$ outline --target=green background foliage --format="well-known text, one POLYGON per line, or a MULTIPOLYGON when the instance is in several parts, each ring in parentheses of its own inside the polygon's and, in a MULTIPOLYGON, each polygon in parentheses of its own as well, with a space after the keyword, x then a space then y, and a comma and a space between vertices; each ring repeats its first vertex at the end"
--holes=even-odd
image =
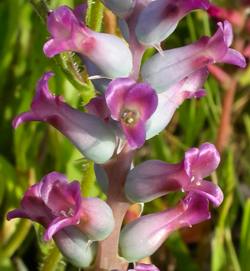
MULTIPOLYGON (((46 71, 53 70, 56 76, 50 81, 50 88, 57 94, 63 95, 69 104, 84 111, 83 107, 94 94, 93 87, 87 78, 83 64, 72 54, 64 54, 54 59, 47 59, 42 52, 43 43, 49 38, 43 18, 47 14, 39 0, 0 0, 0 7, 0 176, 0 271, 7 271, 37 271, 77 270, 69 264, 65 263, 53 243, 45 244, 42 240, 42 229, 26 220, 6 221, 6 213, 17 206, 25 190, 47 173, 55 170, 66 174, 70 180, 76 179, 81 181, 84 196, 104 196, 96 184, 92 163, 88 161, 60 134, 54 129, 43 123, 32 123, 23 125, 15 131, 11 128, 11 121, 18 113, 28 110, 38 78, 46 71)), ((216 174, 212 175, 211 180, 219 184, 224 191, 225 199, 221 207, 212 211, 212 221, 193 228, 173 234, 152 258, 153 262, 162 270, 193 271, 199 270, 224 271, 250 271, 250 122, 249 107, 250 67, 240 72, 236 68, 226 67, 226 71, 237 78, 238 82, 233 105, 231 109, 232 117, 231 137, 222 154, 222 161, 216 174)), ((150 159, 159 159, 170 162, 180 161, 185 150, 192 146, 196 146, 207 141, 215 143, 217 139, 222 110, 222 101, 228 92, 211 76, 206 84, 207 96, 200 100, 187 101, 179 108, 167 129, 149 141, 137 154, 136 163, 150 159)), ((205 12, 199 11, 184 18, 175 32, 164 45, 168 48, 182 46, 214 31, 215 23, 209 19, 205 12)), ((99 1, 88 1, 91 7, 88 12, 87 22, 90 27, 98 31, 103 31, 102 17, 104 9, 99 1)), ((145 212, 149 213, 164 209, 176 202, 176 196, 171 195, 145 205, 145 212)), ((71 6, 81 3, 79 0, 51 0, 46 2, 51 9, 63 4, 71 6)), ((215 1, 221 5, 241 9, 240 1, 222 1, 215 1)), ((235 29, 236 36, 244 42, 249 41, 249 36, 235 29)), ((152 50, 146 53, 151 55, 152 50)))

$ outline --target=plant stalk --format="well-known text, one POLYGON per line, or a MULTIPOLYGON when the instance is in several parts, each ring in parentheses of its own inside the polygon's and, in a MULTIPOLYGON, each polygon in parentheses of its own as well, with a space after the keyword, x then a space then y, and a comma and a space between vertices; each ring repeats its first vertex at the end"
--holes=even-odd
POLYGON ((112 209, 115 221, 115 227, 113 231, 110 236, 99 244, 94 270, 98 271, 117 270, 122 271, 127 269, 128 263, 118 255, 119 245, 119 240, 120 232, 123 220, 126 213, 130 205, 124 194, 124 186, 127 175, 131 167, 133 156, 133 152, 125 148, 125 150, 112 160, 103 166, 108 176, 109 180, 109 186, 107 202, 112 209))

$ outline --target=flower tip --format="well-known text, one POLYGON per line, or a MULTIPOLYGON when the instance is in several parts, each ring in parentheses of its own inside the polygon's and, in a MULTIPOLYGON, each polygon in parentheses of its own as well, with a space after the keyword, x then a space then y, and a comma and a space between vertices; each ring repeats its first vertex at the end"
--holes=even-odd
POLYGON ((46 231, 43 236, 43 239, 45 242, 49 242, 52 238, 53 237, 49 235, 48 231, 46 231))
POLYGON ((52 39, 48 41, 44 44, 43 49, 43 53, 44 53, 46 57, 51 58, 53 57, 57 54, 59 53, 54 49, 56 48, 53 48, 54 42, 54 40, 52 39))
POLYGON ((217 194, 213 201, 212 202, 215 207, 219 207, 223 201, 224 199, 224 195, 221 189, 219 188, 221 187, 217 187, 217 194))
POLYGON ((22 123, 22 119, 18 116, 17 116, 13 119, 12 123, 12 127, 15 129, 22 123))

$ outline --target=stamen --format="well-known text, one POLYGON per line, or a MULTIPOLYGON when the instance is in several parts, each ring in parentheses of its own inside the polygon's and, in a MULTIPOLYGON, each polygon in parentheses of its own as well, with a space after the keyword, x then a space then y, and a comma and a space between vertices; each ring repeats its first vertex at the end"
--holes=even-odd
POLYGON ((138 119, 138 113, 135 111, 129 110, 127 109, 123 111, 121 115, 121 119, 128 125, 131 125, 136 123, 138 119))
POLYGON ((61 213, 59 214, 65 217, 72 217, 74 214, 74 212, 72 208, 69 208, 67 211, 63 210, 62 210, 58 213, 61 213))

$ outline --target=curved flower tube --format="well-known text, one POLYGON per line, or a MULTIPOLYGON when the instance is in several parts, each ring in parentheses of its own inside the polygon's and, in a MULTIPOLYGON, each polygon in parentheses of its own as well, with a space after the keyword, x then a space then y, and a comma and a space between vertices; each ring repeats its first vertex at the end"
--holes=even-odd
POLYGON ((183 160, 177 164, 170 164, 156 160, 147 161, 132 169, 128 175, 125 186, 125 191, 128 198, 129 199, 134 202, 147 202, 167 194, 167 193, 180 190, 184 192, 188 192, 192 191, 203 196, 211 201, 215 206, 219 206, 223 200, 223 194, 220 188, 211 182, 204 180, 203 178, 209 175, 218 167, 220 160, 219 154, 214 145, 208 143, 204 143, 198 148, 192 148, 187 151, 183 160))
POLYGON ((120 122, 123 131, 130 147, 133 149, 141 147, 145 143, 146 134, 145 123, 151 116, 157 108, 157 96, 154 90, 148 84, 142 83, 137 83, 133 80, 128 78, 121 78, 114 80, 109 84, 107 89, 105 93, 106 102, 111 114, 111 117, 115 120, 120 122))
POLYGON ((120 250, 120 255, 131 262, 150 256, 156 251, 172 232, 183 227, 188 227, 201 222, 210 218, 209 207, 209 203, 207 199, 198 194, 190 192, 176 207, 161 212, 143 216, 128 224, 122 229, 119 242, 120 250))
POLYGON ((89 247, 88 241, 104 240, 112 231, 114 226, 114 220, 112 211, 108 205, 103 201, 97 198, 82 198, 80 188, 79 182, 75 181, 69 183, 66 177, 62 174, 56 172, 52 172, 47 175, 38 183, 30 187, 26 192, 21 202, 21 207, 9 212, 7 216, 8 220, 15 218, 27 218, 39 223, 46 229, 44 239, 47 241, 54 238, 60 249, 69 260, 77 263, 77 257, 71 251, 73 246, 78 249, 74 252, 78 255, 84 253, 84 247, 87 253, 82 260, 80 257, 78 264, 83 260, 83 264, 92 262, 93 256, 93 251, 89 247))
POLYGON ((68 137, 73 144, 81 151, 83 155, 97 163, 104 163, 112 157, 116 147, 116 140, 113 131, 100 119, 94 116, 72 108, 64 102, 61 97, 55 96, 49 92, 48 85, 48 80, 54 74, 50 72, 44 74, 38 82, 36 89, 36 94, 32 102, 30 112, 25 112, 19 115, 14 119, 13 124, 14 128, 18 127, 21 123, 31 121, 38 121, 47 122, 58 130, 67 137, 68 137))
POLYGON ((174 49, 164 51, 155 55, 144 64, 141 71, 143 80, 151 85, 156 91, 160 93, 165 91, 191 74, 201 69, 206 68, 209 64, 216 63, 229 63, 238 66, 242 68, 246 66, 245 58, 236 50, 229 48, 231 46, 233 37, 232 28, 230 23, 226 21, 223 23, 218 23, 218 30, 211 38, 205 37, 201 38, 200 40, 190 45, 174 49))
POLYGON ((53 239, 55 243, 64 257, 68 259, 74 266, 81 268, 85 268, 90 266, 94 259, 96 252, 96 244, 94 243, 90 244, 90 242, 86 236, 80 230, 75 227, 71 226, 70 226, 66 228, 65 228, 54 235, 53 239))
POLYGON ((177 26, 180 20, 190 12, 196 9, 204 9, 206 10, 209 6, 209 0, 157 0, 153 1, 143 9, 138 18, 138 21, 135 30, 137 38, 141 44, 152 47, 158 45, 171 34, 173 33, 177 26))
POLYGON ((166 91, 158 94, 158 104, 157 108, 150 118, 146 123, 146 139, 149 139, 158 134, 167 126, 178 107, 187 99, 198 98, 196 99, 203 97, 206 93, 203 87, 208 75, 208 69, 204 68, 192 74, 181 81, 166 91))
POLYGON ((132 69, 132 55, 127 45, 119 38, 113 35, 95 32, 86 27, 81 20, 79 20, 72 10, 66 6, 61 6, 50 13, 48 17, 48 30, 53 38, 46 42, 43 49, 46 56, 51 57, 62 52, 69 51, 74 51, 87 57, 100 69, 105 76, 112 78, 129 75, 132 69))

